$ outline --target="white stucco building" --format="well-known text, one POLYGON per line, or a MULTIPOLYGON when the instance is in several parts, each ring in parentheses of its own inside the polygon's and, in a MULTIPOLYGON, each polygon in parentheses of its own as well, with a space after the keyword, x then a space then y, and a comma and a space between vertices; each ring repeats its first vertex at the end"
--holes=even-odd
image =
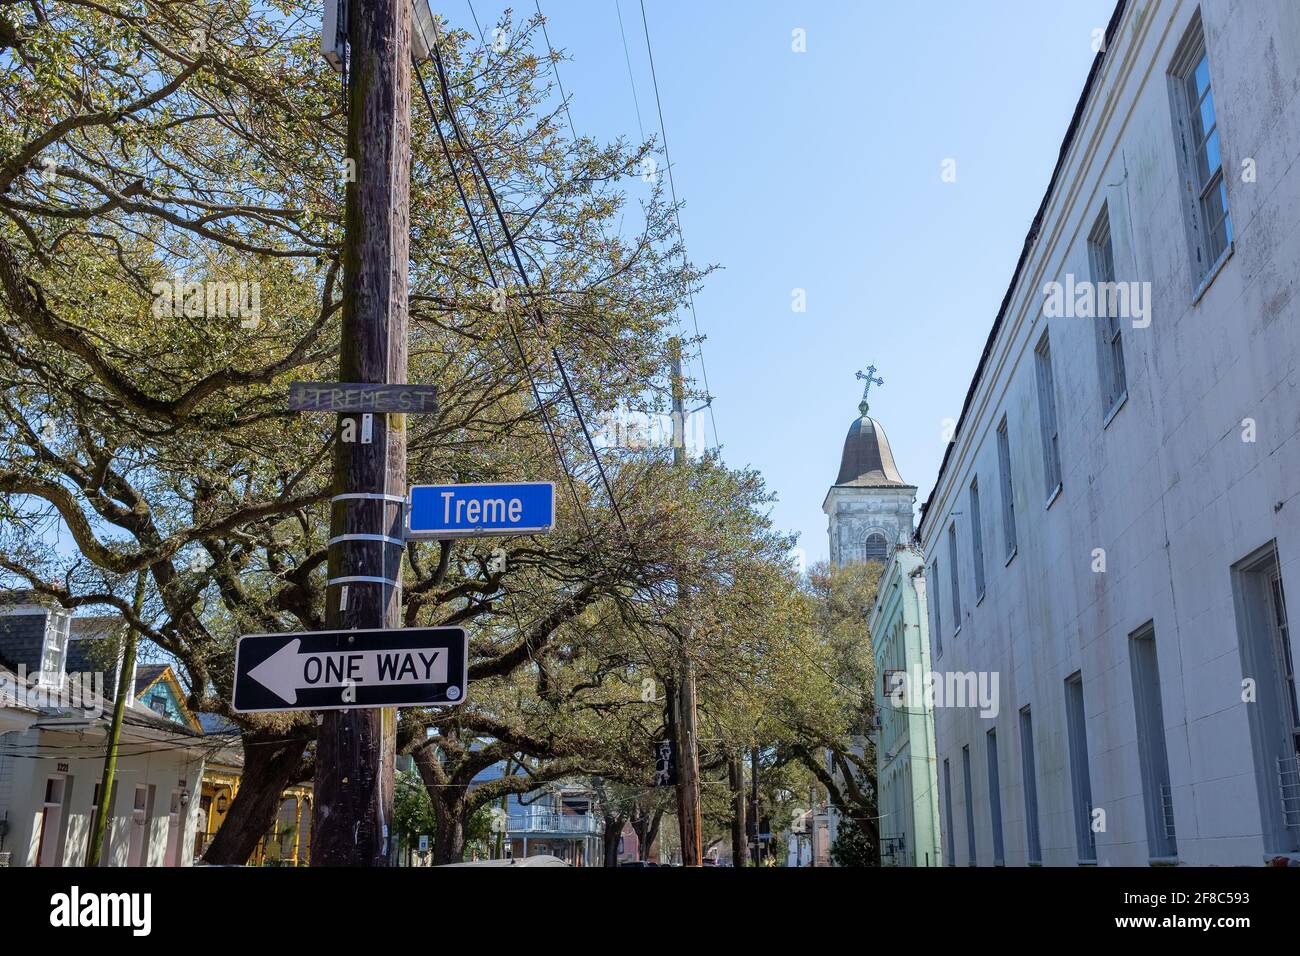
MULTIPOLYGON (((37 601, 14 601, 11 593, 0 598, 0 860, 11 866, 83 866, 87 861, 103 769, 117 675, 100 653, 106 623, 116 627, 116 619, 73 617, 68 611, 37 601), (81 691, 89 686, 106 697, 97 701, 81 691)), ((187 866, 193 863, 197 832, 201 832, 198 799, 206 754, 213 747, 178 698, 168 666, 140 664, 128 686, 136 688, 125 708, 101 866, 187 866)))
POLYGON ((1300 5, 1293 0, 1120 2, 1067 132, 1058 163, 996 318, 920 527, 929 582, 932 658, 939 673, 997 677, 997 715, 951 704, 935 708, 945 859, 952 864, 1259 865, 1282 855, 1300 859, 1300 712, 1285 596, 1300 594, 1300 136, 1300 5), (1120 282, 1104 318, 1092 318, 1090 283, 1120 282))

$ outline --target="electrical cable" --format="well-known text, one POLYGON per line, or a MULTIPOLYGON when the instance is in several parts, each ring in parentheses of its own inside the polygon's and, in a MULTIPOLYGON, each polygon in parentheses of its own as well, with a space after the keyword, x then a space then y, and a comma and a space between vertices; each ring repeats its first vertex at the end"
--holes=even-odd
MULTIPOLYGON (((472 146, 467 142, 459 123, 454 106, 451 102, 445 68, 441 55, 439 31, 435 22, 435 41, 431 47, 438 75, 441 95, 458 144, 469 156, 486 192, 531 303, 534 317, 544 331, 546 325, 521 256, 489 178, 472 146)), ((601 479, 612 509, 626 537, 631 541, 631 535, 601 459, 596 449, 584 415, 578 402, 566 369, 556 346, 552 345, 550 351, 601 479)))
MULTIPOLYGON (((682 244, 683 263, 686 264, 684 235, 680 217, 680 208, 675 187, 672 162, 670 158, 663 113, 645 9, 644 0, 640 0, 643 25, 650 65, 663 146, 679 240, 682 244)), ((697 342, 706 402, 714 432, 714 443, 716 448, 720 444, 713 407, 713 396, 709 385, 693 292, 688 287, 687 296, 697 342)))
MULTIPOLYGON (((573 476, 569 469, 566 458, 557 438, 545 403, 542 398, 525 351, 512 319, 507 314, 506 324, 521 360, 546 431, 556 454, 578 512, 588 533, 592 533, 591 526, 578 494, 573 476)), ((474 214, 453 161, 434 106, 418 62, 415 62, 416 75, 444 156, 447 162, 458 194, 470 223, 479 250, 489 274, 493 288, 501 289, 500 283, 487 251, 474 214)), ((430 46, 427 35, 424 42, 430 46)))

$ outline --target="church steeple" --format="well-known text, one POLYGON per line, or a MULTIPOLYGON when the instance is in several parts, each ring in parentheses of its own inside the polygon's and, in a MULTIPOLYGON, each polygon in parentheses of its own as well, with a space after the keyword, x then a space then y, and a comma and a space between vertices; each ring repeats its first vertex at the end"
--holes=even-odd
POLYGON ((887 437, 878 422, 868 416, 868 396, 871 385, 884 385, 884 379, 876 375, 877 367, 871 363, 865 372, 857 371, 855 378, 865 381, 859 409, 860 417, 852 422, 845 440, 836 486, 849 485, 878 487, 907 486, 898 473, 887 437))
POLYGON ((864 384, 858 417, 851 422, 844 442, 838 475, 823 504, 828 520, 832 564, 866 560, 887 560, 894 546, 911 538, 916 488, 903 480, 896 466, 889 442, 879 422, 869 416, 868 396, 872 385, 884 385, 873 364, 855 374, 864 384))

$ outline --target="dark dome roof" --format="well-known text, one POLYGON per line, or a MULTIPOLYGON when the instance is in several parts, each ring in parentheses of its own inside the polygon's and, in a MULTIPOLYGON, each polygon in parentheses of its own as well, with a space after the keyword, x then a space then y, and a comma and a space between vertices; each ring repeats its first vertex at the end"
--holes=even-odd
POLYGON ((902 479, 897 470, 887 437, 878 422, 864 414, 852 423, 845 440, 839 473, 835 483, 838 486, 849 485, 861 487, 911 487, 902 479))

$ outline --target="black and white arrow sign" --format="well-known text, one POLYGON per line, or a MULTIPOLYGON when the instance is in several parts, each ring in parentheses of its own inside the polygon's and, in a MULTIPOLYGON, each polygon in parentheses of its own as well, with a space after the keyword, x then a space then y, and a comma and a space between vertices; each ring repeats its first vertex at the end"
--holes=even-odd
POLYGON ((356 630, 244 636, 237 641, 234 710, 241 712, 340 709, 398 706, 434 706, 463 702, 467 687, 468 639, 463 628, 411 628, 387 630, 356 630))

